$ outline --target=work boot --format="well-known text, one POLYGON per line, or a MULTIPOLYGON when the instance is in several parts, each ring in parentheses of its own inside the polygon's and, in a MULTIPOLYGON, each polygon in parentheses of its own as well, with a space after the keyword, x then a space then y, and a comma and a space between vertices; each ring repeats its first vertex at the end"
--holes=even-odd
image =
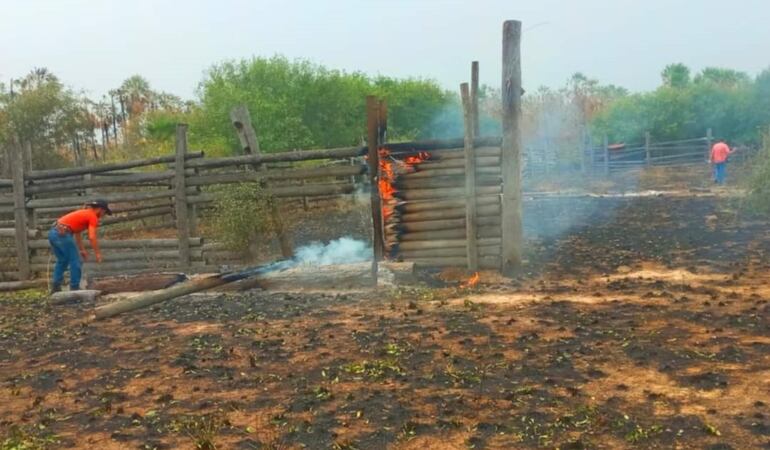
POLYGON ((51 287, 49 294, 53 294, 59 292, 62 290, 60 285, 55 285, 51 287))

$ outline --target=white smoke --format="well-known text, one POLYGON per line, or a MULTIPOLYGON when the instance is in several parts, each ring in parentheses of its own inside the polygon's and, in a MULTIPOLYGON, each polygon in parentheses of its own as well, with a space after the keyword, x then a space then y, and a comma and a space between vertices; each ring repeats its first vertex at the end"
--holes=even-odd
POLYGON ((372 247, 365 242, 348 237, 344 237, 331 241, 325 245, 320 242, 314 242, 308 245, 296 249, 295 254, 294 261, 299 264, 310 265, 319 265, 346 264, 362 262, 371 260, 373 254, 372 247))

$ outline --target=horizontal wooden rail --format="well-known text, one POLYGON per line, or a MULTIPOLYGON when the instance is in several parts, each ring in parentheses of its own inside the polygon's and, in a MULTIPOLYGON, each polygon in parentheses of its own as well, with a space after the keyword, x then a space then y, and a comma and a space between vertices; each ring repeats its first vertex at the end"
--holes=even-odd
MULTIPOLYGON (((64 177, 78 175, 93 174, 102 172, 106 172, 167 163, 174 163, 175 159, 175 155, 165 156, 145 159, 83 167, 43 170, 34 170, 29 172, 24 179, 37 180, 64 177)), ((185 155, 185 159, 192 159, 201 158, 205 155, 203 152, 190 152, 185 155)))

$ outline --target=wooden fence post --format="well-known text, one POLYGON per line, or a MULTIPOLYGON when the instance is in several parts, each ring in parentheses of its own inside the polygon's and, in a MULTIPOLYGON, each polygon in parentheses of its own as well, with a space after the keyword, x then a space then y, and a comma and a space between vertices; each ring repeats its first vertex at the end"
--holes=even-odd
POLYGON ((609 154, 609 147, 608 136, 604 135, 603 143, 604 161, 603 159, 604 165, 604 172, 605 176, 609 176, 610 171, 609 154))
POLYGON ((709 127, 707 130, 706 141, 706 151, 705 158, 706 162, 710 162, 711 150, 713 137, 712 132, 712 128, 709 127))
POLYGON ((503 181, 502 210, 502 256, 501 260, 503 273, 510 274, 521 266, 523 249, 522 199, 521 186, 521 160, 522 146, 520 130, 521 104, 521 59, 520 54, 521 32, 521 22, 510 20, 503 23, 502 86, 502 124, 501 169, 503 181))
POLYGON ((473 127, 473 134, 474 138, 480 136, 479 100, 478 94, 479 88, 479 61, 473 61, 471 68, 471 84, 470 88, 471 110, 471 115, 473 127))
POLYGON ((15 240, 17 256, 19 280, 28 280, 31 274, 29 248, 28 241, 26 200, 24 180, 24 160, 22 147, 17 137, 15 137, 13 147, 9 153, 13 187, 15 240))
POLYGON ((188 126, 185 124, 177 124, 176 131, 176 154, 174 170, 175 170, 175 203, 176 225, 178 234, 180 266, 183 270, 190 267, 190 231, 186 190, 185 163, 185 155, 187 152, 187 130, 188 126))
POLYGON ((461 95, 464 115, 464 148, 465 170, 466 235, 467 265, 468 269, 474 270, 478 270, 478 253, 476 221, 477 214, 476 205, 476 160, 474 150, 474 130, 473 103, 470 97, 469 88, 467 83, 461 83, 461 95))
MULTIPOLYGON (((230 114, 231 120, 239 138, 244 153, 260 155, 260 148, 258 138, 248 108, 243 104, 232 109, 230 114)), ((293 245, 289 236, 286 232, 280 211, 275 201, 271 196, 269 200, 269 207, 274 229, 278 239, 282 254, 284 258, 289 258, 293 257, 293 245)), ((268 170, 266 166, 262 164, 251 165, 253 169, 261 171, 268 170)))
POLYGON ((650 167, 651 163, 651 137, 650 132, 646 132, 645 135, 645 158, 646 166, 650 167))
POLYGON ((379 104, 375 96, 370 95, 366 97, 367 123, 367 149, 368 147, 367 159, 371 192, 370 198, 372 219, 373 235, 373 252, 372 275, 376 286, 378 276, 378 262, 383 258, 384 252, 383 229, 383 222, 381 206, 381 199, 379 189, 379 104))
POLYGON ((230 117, 233 124, 237 131, 237 134, 241 144, 243 154, 260 154, 260 149, 259 144, 255 129, 253 126, 248 108, 244 105, 239 105, 232 109, 230 113, 230 117))

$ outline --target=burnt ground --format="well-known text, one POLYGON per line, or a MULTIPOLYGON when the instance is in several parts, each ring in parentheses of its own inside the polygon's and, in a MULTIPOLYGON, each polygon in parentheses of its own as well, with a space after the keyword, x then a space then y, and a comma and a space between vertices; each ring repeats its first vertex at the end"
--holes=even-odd
POLYGON ((482 285, 474 289, 420 287, 355 293, 262 293, 195 295, 102 322, 87 322, 90 305, 51 307, 35 292, 0 300, 0 449, 33 447, 122 449, 216 448, 450 449, 481 448, 686 448, 729 449, 770 448, 770 229, 765 221, 736 214, 730 199, 650 197, 605 201, 558 233, 545 233, 530 242, 526 272, 511 283, 482 272, 482 285), (11 446, 24 441, 31 447, 11 446))

